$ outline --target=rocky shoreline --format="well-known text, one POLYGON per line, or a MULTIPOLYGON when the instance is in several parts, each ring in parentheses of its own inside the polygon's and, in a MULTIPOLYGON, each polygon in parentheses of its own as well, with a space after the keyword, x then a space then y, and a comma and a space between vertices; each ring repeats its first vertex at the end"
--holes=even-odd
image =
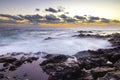
POLYGON ((81 34, 76 37, 89 37, 87 36, 91 37, 108 38, 108 42, 109 40, 112 44, 113 48, 109 49, 98 49, 97 51, 93 51, 91 50, 79 52, 76 54, 72 56, 62 55, 48 55, 50 56, 46 57, 46 60, 41 63, 42 68, 49 76, 49 80, 120 80, 120 34, 118 33, 113 34, 104 36, 98 35, 84 35, 80 36, 81 34))
MULTIPOLYGON (((32 78, 28 78, 30 77, 26 74, 23 74, 23 76, 24 77, 20 78, 16 76, 12 76, 12 79, 11 77, 6 75, 5 72, 11 71, 9 72, 11 72, 16 70, 23 65, 31 63, 36 62, 38 63, 39 67, 41 67, 44 72, 49 76, 48 79, 49 80, 120 80, 120 34, 118 33, 113 34, 104 36, 100 35, 91 35, 89 34, 85 35, 80 33, 79 35, 72 36, 75 37, 86 37, 103 38, 107 38, 110 43, 112 43, 113 48, 107 49, 99 49, 95 51, 91 50, 79 52, 72 56, 67 55, 55 54, 50 54, 38 52, 39 53, 34 54, 34 56, 28 56, 31 54, 22 53, 15 53, 3 55, 0 56, 0 66, 3 66, 1 67, 0 68, 0 80, 33 80, 32 78), (41 58, 45 60, 43 61, 40 60, 40 59, 41 54, 43 54, 45 55, 41 58), (20 55, 22 54, 22 56, 20 55)), ((39 79, 37 80, 41 80, 43 79, 39 79)), ((92 33, 91 31, 90 33, 92 33)))

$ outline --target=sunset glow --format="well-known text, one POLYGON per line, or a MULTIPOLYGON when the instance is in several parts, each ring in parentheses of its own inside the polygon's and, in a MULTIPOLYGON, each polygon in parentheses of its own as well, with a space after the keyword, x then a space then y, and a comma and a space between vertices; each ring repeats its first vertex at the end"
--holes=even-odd
MULTIPOLYGON (((0 23, 14 24, 17 23, 39 24, 43 25, 44 23, 48 25, 49 24, 50 24, 54 25, 55 24, 60 26, 62 22, 62 26, 64 22, 65 27, 66 26, 73 24, 77 26, 78 25, 82 25, 81 22, 85 24, 86 24, 87 21, 87 24, 92 23, 92 25, 94 21, 95 25, 97 23, 103 22, 104 23, 114 23, 118 24, 120 19, 120 1, 118 0, 35 0, 37 1, 29 0, 19 0, 21 1, 15 0, 1 0, 0 3, 0 23), (61 16, 62 14, 62 18, 61 16)), ((52 25, 49 25, 50 26, 52 25)))

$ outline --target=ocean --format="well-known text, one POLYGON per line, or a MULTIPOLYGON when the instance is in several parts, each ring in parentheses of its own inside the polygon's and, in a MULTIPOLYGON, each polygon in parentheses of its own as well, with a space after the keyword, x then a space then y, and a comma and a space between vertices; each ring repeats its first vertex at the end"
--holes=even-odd
MULTIPOLYGON (((94 38, 85 38, 73 37, 74 35, 78 35, 79 33, 77 32, 81 30, 82 29, 78 27, 76 28, 71 27, 71 28, 51 27, 0 27, 0 54, 4 54, 8 53, 17 52, 34 53, 39 52, 44 52, 52 54, 59 54, 74 55, 76 53, 80 51, 89 50, 96 50, 102 48, 110 48, 111 46, 111 44, 106 40, 108 39, 94 38)), ((120 32, 119 30, 106 30, 98 29, 100 30, 93 29, 89 31, 92 31, 93 33, 91 34, 103 34, 107 33, 120 32)), ((88 31, 90 29, 83 29, 88 31)))

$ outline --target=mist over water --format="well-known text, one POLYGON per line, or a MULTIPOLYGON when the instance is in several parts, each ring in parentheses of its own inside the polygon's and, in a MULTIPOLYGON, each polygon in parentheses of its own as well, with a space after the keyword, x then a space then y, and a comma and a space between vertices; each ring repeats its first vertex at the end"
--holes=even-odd
MULTIPOLYGON (((51 28, 41 27, 37 28, 29 27, 31 28, 21 27, 12 27, 6 28, 8 27, 1 27, 0 30, 0 54, 10 53, 15 52, 28 52, 26 53, 33 52, 31 53, 40 52, 45 52, 55 54, 63 54, 72 55, 80 51, 88 50, 88 49, 92 50, 96 50, 100 48, 110 48, 111 46, 111 45, 106 39, 90 38, 83 38, 71 37, 74 35, 80 34, 77 31, 80 29, 66 28, 51 28)), ((93 31, 96 32, 101 32, 99 31, 93 31)))

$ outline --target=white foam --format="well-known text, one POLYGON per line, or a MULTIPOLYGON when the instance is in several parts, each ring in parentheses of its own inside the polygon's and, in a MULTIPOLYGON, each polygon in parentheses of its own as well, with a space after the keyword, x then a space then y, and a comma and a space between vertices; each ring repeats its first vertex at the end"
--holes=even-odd
POLYGON ((87 38, 60 38, 58 39, 45 40, 37 39, 32 39, 15 42, 12 43, 6 46, 4 46, 0 47, 0 53, 16 52, 36 52, 41 51, 54 54, 63 54, 72 55, 80 51, 91 49, 92 50, 96 50, 100 48, 107 48, 111 46, 111 45, 108 41, 103 39, 87 38))
MULTIPOLYGON (((53 54, 61 54, 72 55, 80 51, 88 50, 88 49, 92 50, 96 50, 100 48, 110 48, 111 46, 111 45, 108 41, 104 39, 90 38, 81 38, 71 37, 74 35, 80 34, 76 32, 78 31, 76 30, 80 30, 75 28, 75 30, 73 29, 69 30, 65 30, 61 29, 63 30, 58 29, 58 30, 54 28, 52 29, 45 28, 45 30, 41 30, 41 28, 33 29, 35 28, 31 29, 27 31, 23 29, 20 29, 24 31, 20 32, 19 31, 18 29, 18 34, 9 36, 7 38, 3 38, 3 40, 0 39, 0 54, 3 54, 15 52, 28 52, 26 53, 33 52, 31 53, 40 52, 45 52, 53 54), (54 39, 44 40, 44 39, 50 37, 54 39)), ((99 31, 93 31, 96 33, 99 31)), ((15 31, 11 31, 12 33, 15 31)), ((29 29, 28 27, 27 29, 29 29)))

